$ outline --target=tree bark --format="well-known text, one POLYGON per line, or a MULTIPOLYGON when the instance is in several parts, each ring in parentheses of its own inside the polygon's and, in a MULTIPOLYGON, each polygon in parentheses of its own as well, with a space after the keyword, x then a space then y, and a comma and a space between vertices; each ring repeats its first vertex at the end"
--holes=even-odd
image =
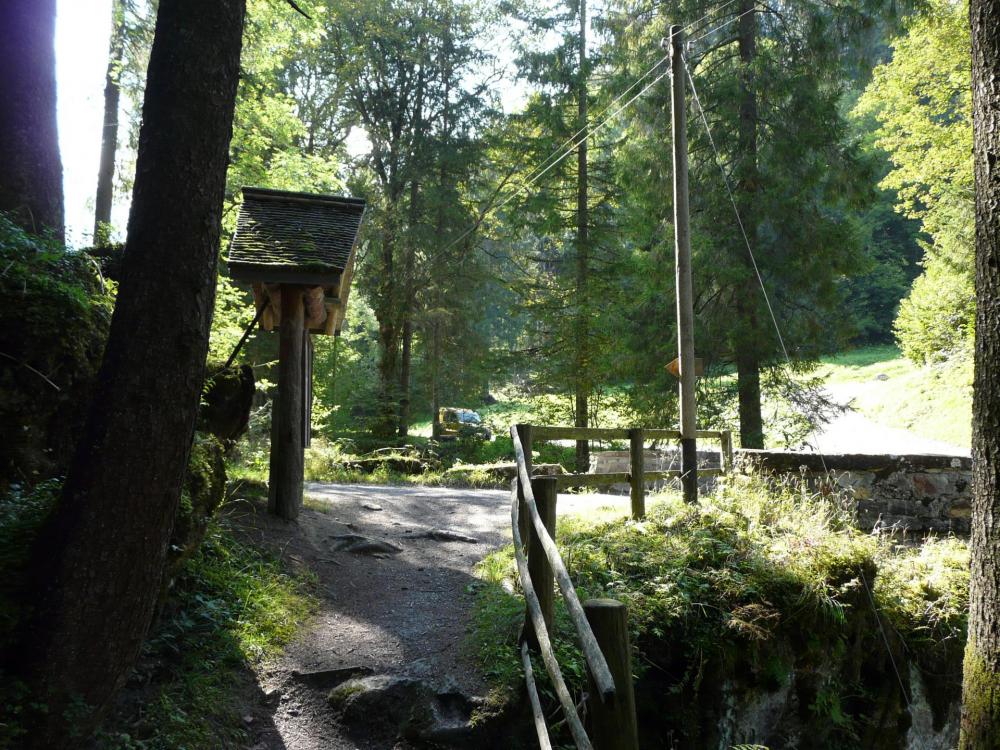
MULTIPOLYGON (((373 434, 380 437, 388 437, 392 435, 398 419, 397 381, 399 344, 399 329, 397 325, 397 309, 398 290, 394 279, 396 230, 394 219, 391 212, 383 231, 381 254, 383 278, 379 286, 379 293, 375 310, 378 326, 379 356, 378 367, 380 388, 376 419, 372 427, 373 434)), ((394 201, 390 204, 390 212, 397 211, 398 203, 394 201)))
POLYGON ((124 53, 124 47, 126 28, 122 0, 115 0, 113 8, 113 24, 105 86, 102 138, 95 202, 95 218, 93 240, 95 246, 103 244, 108 240, 106 226, 110 224, 113 199, 113 183, 118 135, 118 120, 120 97, 119 75, 124 53))
POLYGON ((148 75, 122 278, 104 359, 97 381, 94 401, 56 510, 35 544, 32 563, 34 608, 23 630, 15 667, 32 689, 33 700, 48 705, 48 713, 27 738, 33 748, 71 747, 91 732, 133 667, 152 617, 189 455, 202 386, 214 298, 223 199, 239 69, 245 0, 160 0, 148 75))
POLYGON ((54 36, 55 32, 55 0, 7 0, 0 7, 0 149, 0 211, 11 213, 14 221, 31 233, 53 231, 61 242, 64 238, 62 171, 57 132, 54 36))
POLYGON ((963 701, 960 748, 964 750, 994 750, 1000 746, 1000 0, 971 0, 973 115, 976 200, 976 287, 977 305, 973 415, 973 514, 970 544, 971 552, 970 607, 968 638, 964 662, 963 701))
MULTIPOLYGON (((408 433, 411 399, 411 363, 414 329, 413 320, 416 304, 416 285, 415 274, 417 243, 418 239, 415 235, 420 219, 420 184, 415 175, 411 175, 409 194, 409 231, 407 239, 403 281, 404 295, 402 314, 402 344, 400 374, 400 401, 397 430, 399 437, 406 437, 408 433)), ((414 139, 409 162, 412 173, 418 171, 416 167, 422 157, 423 132, 424 126, 423 111, 425 84, 425 68, 421 65, 418 75, 414 101, 414 139)))
POLYGON ((440 427, 440 398, 439 375, 441 351, 440 332, 440 321, 435 317, 432 327, 432 340, 430 369, 431 367, 431 398, 432 420, 432 436, 435 438, 439 437, 440 427))
MULTIPOLYGON (((589 301, 588 289, 589 260, 588 161, 588 133, 581 136, 578 148, 576 291, 577 318, 574 409, 576 427, 587 428, 589 423, 589 331, 588 327, 589 301)), ((586 0, 579 0, 579 68, 577 97, 578 101, 578 129, 586 128, 588 113, 586 40, 586 0)), ((576 440, 576 471, 583 474, 589 470, 589 440, 576 440)))
MULTIPOLYGON (((748 235, 752 242, 756 234, 757 221, 754 210, 754 194, 758 186, 758 110, 756 97, 754 67, 757 53, 757 19, 753 0, 741 0, 739 8, 738 37, 739 55, 742 69, 739 82, 738 169, 737 193, 740 212, 748 235)), ((738 320, 733 328, 734 334, 733 343, 738 383, 738 405, 741 445, 745 448, 764 448, 761 406, 760 375, 760 334, 756 313, 756 293, 752 298, 742 298, 737 306, 738 320)), ((745 249, 741 244, 736 251, 744 258, 748 273, 752 274, 753 270, 745 249)))
MULTIPOLYGON (((400 401, 397 432, 400 437, 407 437, 410 417, 412 348, 414 331, 412 317, 412 309, 408 309, 403 323, 400 371, 400 401)), ((409 303, 408 308, 413 304, 409 303)))

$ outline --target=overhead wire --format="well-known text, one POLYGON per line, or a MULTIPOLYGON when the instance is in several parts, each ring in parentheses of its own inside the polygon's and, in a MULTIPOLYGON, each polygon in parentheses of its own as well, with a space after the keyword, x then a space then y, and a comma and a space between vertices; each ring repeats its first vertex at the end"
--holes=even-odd
MULTIPOLYGON (((444 250, 449 249, 463 240, 477 229, 489 214, 499 210, 538 181, 542 176, 566 158, 578 148, 583 139, 577 140, 581 136, 588 138, 606 125, 610 121, 661 79, 670 73, 669 69, 657 77, 623 105, 597 125, 592 127, 592 122, 597 120, 638 86, 658 68, 670 59, 669 52, 652 65, 626 89, 604 106, 591 122, 586 123, 558 146, 527 175, 525 182, 514 188, 513 192, 502 202, 489 208, 481 214, 472 226, 447 245, 444 250)), ((683 27, 683 32, 704 22, 714 14, 722 11, 738 0, 728 0, 724 3, 710 10, 701 17, 683 27)), ((726 21, 707 33, 710 34, 741 17, 746 13, 726 21)))
MULTIPOLYGON (((681 56, 687 79, 690 84, 697 110, 704 127, 721 174, 742 236, 764 299, 787 366, 791 372, 792 364, 783 336, 761 273, 754 254, 731 184, 702 105, 692 73, 685 56, 682 52, 681 56)), ((912 709, 910 698, 897 664, 884 626, 876 605, 873 592, 863 571, 858 570, 895 676, 908 709, 912 709)), ((820 459, 825 473, 830 473, 814 429, 808 437, 820 459)))
MULTIPOLYGON (((554 160, 543 169, 536 171, 530 179, 515 188, 513 192, 497 205, 491 207, 481 215, 478 221, 461 235, 446 246, 445 250, 460 242, 475 230, 488 214, 501 209, 533 185, 545 174, 560 163, 575 151, 582 141, 582 139, 573 143, 554 160)), ((670 74, 669 68, 651 81, 622 105, 599 123, 591 128, 588 133, 583 136, 584 139, 599 131, 635 101, 642 96, 659 81, 670 74)))
MULTIPOLYGON (((613 106, 631 92, 657 68, 670 59, 669 52, 655 63, 626 89, 602 108, 592 119, 597 120, 613 106)), ((536 171, 546 165, 549 160, 553 158, 568 144, 573 144, 576 138, 588 130, 590 123, 586 123, 554 149, 552 153, 529 173, 529 177, 536 171)), ((738 0, 727 0, 725 3, 710 11, 698 19, 684 26, 685 31, 703 22, 713 14, 721 11, 738 0)))

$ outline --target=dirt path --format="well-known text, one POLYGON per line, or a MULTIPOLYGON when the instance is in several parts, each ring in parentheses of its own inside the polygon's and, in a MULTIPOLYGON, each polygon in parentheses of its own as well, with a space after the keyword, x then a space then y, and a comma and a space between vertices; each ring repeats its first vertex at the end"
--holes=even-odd
MULTIPOLYGON (((896 454, 937 454, 957 456, 969 454, 969 449, 920 436, 904 429, 889 427, 875 422, 850 409, 815 434, 811 442, 814 448, 823 453, 896 454)), ((850 383, 835 386, 826 385, 825 389, 839 403, 850 404, 856 394, 850 383)))
POLYGON ((462 715, 473 707, 467 699, 484 695, 486 689, 465 644, 470 619, 473 567, 487 552, 509 541, 509 494, 502 491, 469 491, 447 489, 308 484, 308 506, 294 525, 259 517, 255 524, 260 541, 280 550, 285 558, 315 571, 322 599, 320 610, 279 661, 266 669, 260 680, 268 710, 260 718, 256 749, 341 750, 411 747, 397 740, 390 726, 380 737, 378 716, 370 717, 375 726, 347 727, 339 711, 330 707, 327 697, 332 689, 352 678, 384 675, 405 686, 426 685, 435 692, 435 705, 462 715))
MULTIPOLYGON (((467 719, 487 689, 467 645, 473 594, 473 566, 490 551, 510 541, 508 491, 307 484, 307 506, 296 523, 284 523, 256 508, 252 521, 245 518, 239 525, 256 543, 267 546, 295 564, 312 569, 319 579, 320 609, 278 661, 267 666, 259 677, 260 691, 244 718, 254 733, 253 750, 405 750, 412 747, 511 747, 497 728, 470 732, 467 719), (413 744, 397 738, 399 723, 407 721, 414 708, 433 717, 432 725, 413 744), (357 684, 376 688, 353 707, 331 706, 328 695, 357 684)), ((627 512, 627 498, 602 495, 560 496, 560 513, 571 512, 582 505, 605 506, 627 512)))

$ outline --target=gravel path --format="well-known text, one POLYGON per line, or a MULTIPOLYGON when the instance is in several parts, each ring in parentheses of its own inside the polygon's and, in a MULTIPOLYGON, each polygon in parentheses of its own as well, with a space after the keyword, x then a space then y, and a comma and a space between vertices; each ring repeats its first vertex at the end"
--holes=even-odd
MULTIPOLYGON (((484 696, 487 689, 466 643, 470 623, 475 564, 488 552, 510 541, 509 491, 318 484, 310 483, 306 487, 307 505, 296 523, 285 523, 258 511, 245 532, 294 563, 316 572, 322 599, 320 609, 278 661, 266 667, 260 676, 259 705, 250 707, 247 719, 255 730, 255 750, 403 750, 412 746, 394 738, 378 738, 344 725, 327 700, 330 690, 353 676, 384 675, 420 679, 441 695, 484 696)), ((611 505, 627 513, 627 496, 560 496, 561 512, 571 512, 582 504, 611 505)))

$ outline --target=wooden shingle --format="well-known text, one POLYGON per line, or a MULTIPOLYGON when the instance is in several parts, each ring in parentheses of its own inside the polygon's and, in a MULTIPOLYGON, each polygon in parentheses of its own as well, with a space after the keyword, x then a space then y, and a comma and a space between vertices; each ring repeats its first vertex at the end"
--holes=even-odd
POLYGON ((247 187, 243 189, 244 201, 239 212, 236 231, 229 248, 228 262, 231 274, 235 279, 252 282, 289 283, 326 286, 339 285, 340 277, 347 267, 357 240, 366 204, 362 198, 318 195, 247 187))

